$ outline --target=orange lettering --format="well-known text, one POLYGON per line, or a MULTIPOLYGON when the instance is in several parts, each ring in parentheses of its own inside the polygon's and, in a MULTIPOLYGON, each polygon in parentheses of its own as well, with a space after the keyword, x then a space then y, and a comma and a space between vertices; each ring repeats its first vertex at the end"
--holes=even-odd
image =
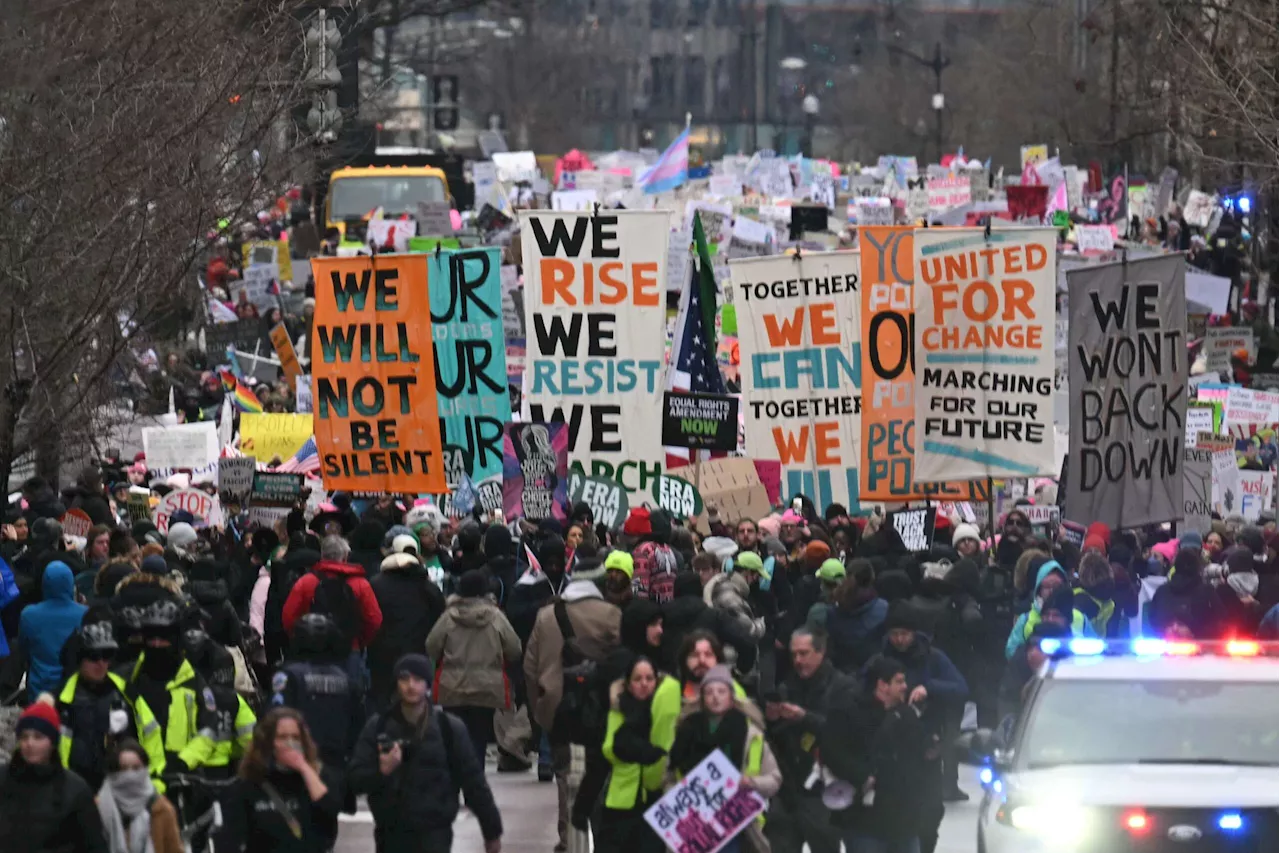
POLYGON ((1001 282, 1005 302, 1002 320, 1009 321, 1015 319, 1015 313, 1020 312, 1026 319, 1036 319, 1029 304, 1034 292, 1033 287, 1029 281, 1022 279, 1006 279, 1001 282))
POLYGON ((599 277, 602 288, 607 287, 609 291, 601 293, 600 300, 602 304, 614 305, 622 302, 626 299, 627 287, 625 281, 615 277, 615 272, 621 272, 622 268, 621 263, 615 261, 602 264, 599 271, 599 277))
POLYGON ((1003 256, 1006 272, 1013 273, 1021 272, 1019 247, 1013 246, 1003 248, 1003 256))
POLYGON ((653 262, 632 263, 632 284, 634 292, 634 304, 640 306, 655 306, 659 304, 660 295, 658 291, 657 274, 657 264, 653 262))
POLYGON ((1031 243, 1026 245, 1026 267, 1027 271, 1034 271, 1044 268, 1047 262, 1047 253, 1044 247, 1038 244, 1031 243))
POLYGON ((978 280, 968 285, 965 291, 963 302, 965 315, 977 322, 984 323, 991 319, 997 311, 999 306, 995 288, 989 282, 978 280), (983 306, 978 308, 975 297, 980 292, 983 298, 983 306))
POLYGON ((771 347, 792 346, 798 346, 802 343, 803 320, 803 308, 797 307, 789 321, 784 319, 780 327, 778 315, 768 314, 763 315, 766 333, 771 347))
POLYGON ((779 427, 774 427, 772 431, 781 464, 785 465, 798 463, 802 464, 807 462, 808 425, 801 427, 798 436, 779 427))
POLYGON ((833 303, 816 304, 809 307, 811 341, 814 346, 837 345, 841 342, 841 337, 837 329, 833 303))
POLYGON ((946 312, 959 306, 956 297, 958 293, 958 286, 954 284, 945 285, 930 287, 931 291, 934 315, 933 325, 939 325, 943 324, 946 312))
POLYGON ((817 465, 841 465, 841 459, 837 452, 839 447, 838 424, 831 421, 831 423, 820 423, 815 426, 815 461, 817 465))
POLYGON ((569 260, 557 258, 543 258, 540 262, 540 276, 542 283, 542 305, 550 305, 556 303, 557 299, 567 306, 576 306, 577 302, 571 291, 571 286, 574 279, 574 266, 569 260))

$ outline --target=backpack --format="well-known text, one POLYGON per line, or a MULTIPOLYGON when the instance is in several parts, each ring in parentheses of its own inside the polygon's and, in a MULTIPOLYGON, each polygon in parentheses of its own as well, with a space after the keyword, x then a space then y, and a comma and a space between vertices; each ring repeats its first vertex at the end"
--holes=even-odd
POLYGON ((309 613, 326 615, 334 622, 345 644, 344 648, 350 645, 357 636, 361 619, 354 592, 345 576, 316 572, 317 583, 309 613))
MULTIPOLYGON (((446 765, 456 789, 460 789, 462 785, 462 773, 456 759, 455 740, 455 734, 452 721, 458 719, 439 706, 432 706, 433 720, 439 727, 446 758, 446 765)), ((388 715, 384 713, 380 717, 379 722, 375 730, 377 736, 385 733, 388 715)), ((479 760, 483 768, 484 757, 480 755, 479 760)))
POLYGON ((553 605, 554 615, 564 641, 561 655, 563 672, 563 684, 561 701, 556 711, 552 733, 559 739, 584 745, 597 742, 604 732, 608 705, 602 697, 597 674, 598 664, 583 654, 576 640, 574 629, 568 617, 566 603, 558 598, 553 605))

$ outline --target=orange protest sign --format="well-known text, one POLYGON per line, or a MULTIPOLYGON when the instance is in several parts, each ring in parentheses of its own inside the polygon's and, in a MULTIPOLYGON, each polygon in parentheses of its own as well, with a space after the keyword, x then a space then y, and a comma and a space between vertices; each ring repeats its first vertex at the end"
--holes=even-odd
POLYGON ((914 479, 915 433, 914 391, 915 387, 913 227, 876 226, 858 228, 861 261, 862 385, 862 461, 859 471, 859 500, 867 501, 903 502, 928 498, 943 501, 986 501, 988 492, 985 482, 917 484, 914 479))
POLYGON ((294 385, 298 376, 303 374, 294 347, 284 324, 280 323, 271 329, 270 338, 284 373, 289 382, 290 386, 294 385))
POLYGON ((325 488, 381 492, 448 492, 439 424, 428 288, 428 255, 408 254, 313 259, 312 264, 316 288, 313 359, 315 436, 325 488))

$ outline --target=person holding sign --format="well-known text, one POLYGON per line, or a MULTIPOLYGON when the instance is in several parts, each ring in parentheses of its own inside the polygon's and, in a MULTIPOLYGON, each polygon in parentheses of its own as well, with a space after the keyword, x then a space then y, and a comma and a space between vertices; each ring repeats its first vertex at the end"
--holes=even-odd
MULTIPOLYGON (((678 779, 687 774, 718 748, 742 774, 742 786, 768 799, 778 793, 782 781, 781 770, 761 728, 752 722, 735 693, 735 684, 728 666, 720 664, 713 667, 701 678, 700 709, 679 723, 670 755, 670 770, 678 779)), ((721 848, 721 853, 745 853, 770 850, 762 832, 763 819, 751 824, 721 848)))

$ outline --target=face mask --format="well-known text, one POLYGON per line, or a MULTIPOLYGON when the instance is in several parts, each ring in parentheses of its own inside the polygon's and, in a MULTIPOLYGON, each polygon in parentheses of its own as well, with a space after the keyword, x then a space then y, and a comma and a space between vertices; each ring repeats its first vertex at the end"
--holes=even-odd
POLYGON ((181 649, 172 645, 167 647, 146 647, 144 655, 144 668, 149 674, 164 676, 171 675, 181 661, 182 657, 181 649))

